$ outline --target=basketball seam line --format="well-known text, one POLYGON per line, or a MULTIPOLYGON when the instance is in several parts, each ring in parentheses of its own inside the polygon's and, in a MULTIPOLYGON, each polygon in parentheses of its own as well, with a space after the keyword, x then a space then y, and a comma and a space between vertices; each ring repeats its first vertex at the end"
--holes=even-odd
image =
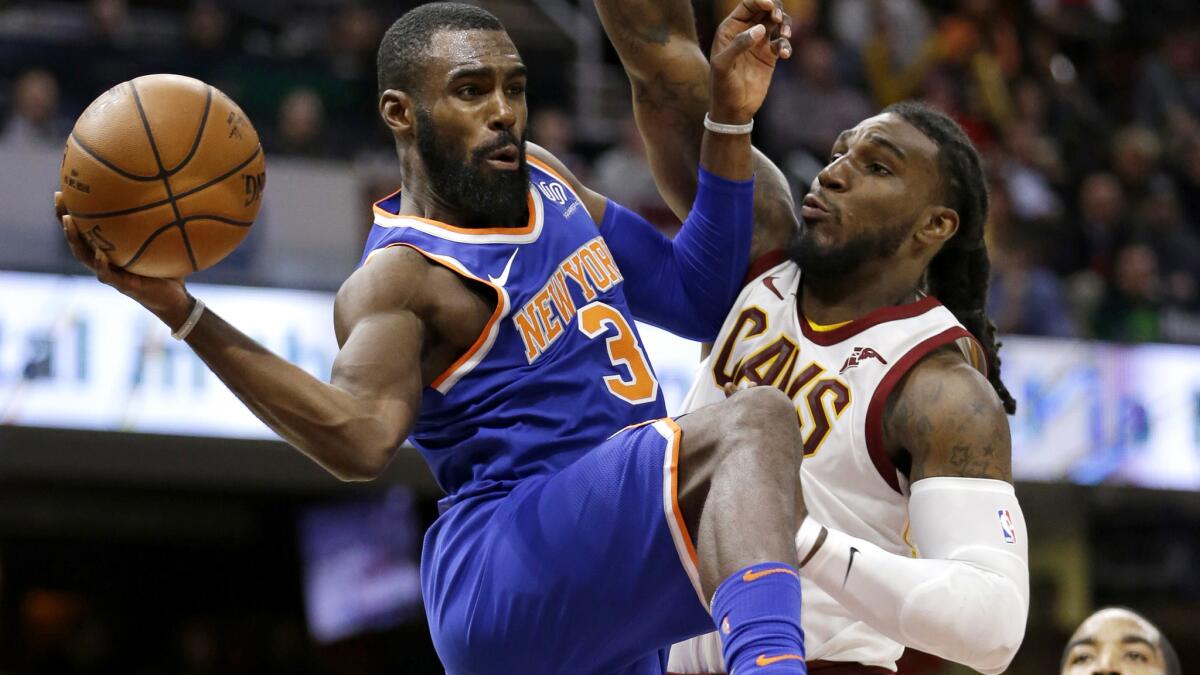
POLYGON ((162 180, 173 212, 175 216, 174 224, 180 227, 183 242, 194 272, 199 269, 185 228, 179 223, 182 217, 169 182, 169 176, 161 159, 160 154, 141 101, 140 96, 132 79, 130 85, 143 127, 149 140, 154 157, 159 170, 159 176, 162 180))
MULTIPOLYGON (((238 227, 250 227, 254 221, 240 221, 219 216, 202 214, 184 217, 180 222, 182 225, 194 220, 211 220, 238 227)), ((147 238, 126 264, 129 265, 137 261, 148 247, 151 242, 164 232, 176 224, 174 221, 161 226, 147 238)))
MULTIPOLYGON (((220 182, 244 168, 260 154, 262 149, 260 144, 250 156, 227 172, 203 184, 183 192, 176 196, 176 199, 183 199, 220 182)), ((127 215, 154 208, 167 204, 169 200, 164 199, 129 209, 107 212, 83 213, 71 213, 72 217, 76 219, 91 219, 106 218, 127 215)))
POLYGON ((212 87, 206 84, 206 100, 204 109, 198 130, 193 143, 187 155, 182 159, 180 163, 167 172, 168 175, 174 175, 184 168, 190 161, 196 153, 201 142, 211 108, 212 98, 212 87))
POLYGON ((160 227, 144 240, 142 244, 130 259, 126 262, 124 266, 128 266, 134 264, 147 249, 154 240, 164 232, 177 224, 173 221, 160 227))
POLYGON ((141 182, 148 182, 160 179, 158 175, 146 176, 131 173, 118 167, 98 154, 83 142, 73 130, 69 138, 76 143, 84 153, 119 175, 128 179, 141 182))

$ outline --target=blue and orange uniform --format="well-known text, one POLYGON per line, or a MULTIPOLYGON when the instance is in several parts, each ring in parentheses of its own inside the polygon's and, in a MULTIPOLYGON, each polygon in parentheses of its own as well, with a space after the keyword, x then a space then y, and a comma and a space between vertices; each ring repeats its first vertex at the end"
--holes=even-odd
MULTIPOLYGON (((680 430, 666 415, 662 394, 642 346, 624 290, 625 281, 600 230, 634 216, 611 202, 599 227, 565 179, 531 158, 527 224, 518 228, 468 229, 399 214, 400 194, 379 201, 361 264, 384 247, 405 246, 496 293, 496 308, 475 344, 424 390, 420 414, 410 436, 448 496, 439 503, 441 515, 426 534, 422 557, 422 587, 433 640, 448 673, 662 673, 670 644, 713 629, 705 598, 700 597, 695 551, 678 507, 676 485, 680 430)), ((701 202, 738 213, 734 223, 685 223, 685 232, 726 239, 714 244, 722 259, 704 262, 720 280, 741 278, 748 258, 752 182, 737 183, 702 174, 701 202)), ((700 326, 685 301, 668 327, 687 333, 717 332, 724 312, 700 326)))

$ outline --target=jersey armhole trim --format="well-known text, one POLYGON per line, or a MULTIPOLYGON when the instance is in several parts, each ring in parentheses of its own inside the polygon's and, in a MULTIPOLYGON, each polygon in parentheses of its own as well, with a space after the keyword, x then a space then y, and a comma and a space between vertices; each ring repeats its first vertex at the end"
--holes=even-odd
POLYGON ((444 395, 464 376, 470 372, 486 357, 494 343, 498 333, 499 321, 509 314, 510 300, 504 288, 472 274, 457 259, 428 252, 411 243, 403 242, 396 242, 372 251, 372 255, 381 250, 394 247, 407 247, 417 252, 433 262, 450 270, 463 277, 485 285, 496 291, 497 297, 496 307, 484 328, 470 347, 454 362, 431 382, 429 387, 444 395))
POLYGON ((962 326, 953 326, 919 343, 900 358, 887 372, 873 394, 869 404, 865 421, 867 450, 872 463, 879 475, 887 485, 899 494, 903 494, 897 475, 898 471, 884 447, 882 422, 883 414, 890 396, 898 382, 924 357, 933 351, 964 337, 971 337, 970 333, 962 326))
POLYGON ((989 368, 985 351, 979 341, 973 335, 969 335, 963 338, 960 338, 956 341, 956 345, 969 365, 970 365, 982 374, 985 378, 989 376, 989 368))

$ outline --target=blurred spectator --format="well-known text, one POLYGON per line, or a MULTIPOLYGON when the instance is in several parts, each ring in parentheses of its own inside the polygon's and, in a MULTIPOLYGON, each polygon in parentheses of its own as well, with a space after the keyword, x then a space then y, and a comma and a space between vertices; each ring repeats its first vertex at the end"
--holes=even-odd
POLYGON ((230 19, 224 7, 213 0, 196 0, 187 13, 185 38, 188 48, 198 53, 222 55, 229 48, 230 34, 230 19))
POLYGON ((1018 123, 1010 128, 1006 137, 1006 146, 1009 156, 1004 166, 998 167, 1005 176, 1009 186, 1009 195, 1013 202, 1013 211, 1017 218, 1026 221, 1051 221, 1062 213, 1062 205, 1054 188, 1054 182, 1061 176, 1062 171, 1057 152, 1051 140, 1042 136, 1028 123, 1018 123))
POLYGON ((1198 284, 1200 280, 1200 236, 1185 222, 1182 209, 1175 191, 1169 184, 1160 184, 1137 206, 1135 222, 1139 237, 1143 238, 1155 252, 1166 280, 1165 299, 1173 305, 1184 307, 1195 307, 1200 299, 1198 284))
POLYGON ((16 81, 12 113, 0 137, 0 146, 9 148, 60 147, 65 141, 71 124, 59 114, 59 86, 53 75, 47 71, 38 69, 27 71, 16 81))
POLYGON ((1164 132, 1200 138, 1200 26, 1183 24, 1168 26, 1163 34, 1159 49, 1147 58, 1142 69, 1136 101, 1138 122, 1144 126, 1164 132))
POLYGON ((347 4, 338 11, 332 25, 332 32, 329 43, 328 52, 333 71, 339 77, 346 80, 373 82, 375 75, 375 58, 380 40, 387 25, 375 9, 361 4, 347 4))
POLYGON ((1083 621, 1072 636, 1063 652, 1060 665, 1060 675, 1182 675, 1181 665, 1172 644, 1152 623, 1132 610, 1119 607, 1108 607, 1097 611, 1083 621))
POLYGON ((618 203, 638 212, 657 225, 666 226, 677 222, 659 195, 647 162, 643 142, 633 118, 629 116, 622 122, 620 144, 602 154, 595 163, 593 175, 596 190, 618 203))
POLYGON ((927 11, 918 0, 839 0, 830 4, 828 10, 831 29, 839 43, 859 53, 873 44, 884 52, 888 61, 902 68, 908 68, 923 56, 925 43, 931 29, 931 22, 927 11))
POLYGON ((1126 245, 1117 252, 1113 279, 1092 321, 1093 333, 1095 338, 1123 342, 1155 342, 1161 339, 1161 318, 1162 306, 1158 258, 1150 246, 1138 243, 1126 245))
POLYGON ((802 150, 822 159, 827 157, 838 134, 875 113, 866 95, 841 81, 832 44, 823 38, 815 37, 801 43, 791 62, 794 73, 778 73, 761 116, 765 126, 762 142, 769 154, 781 158, 796 150, 802 150))
POLYGON ((96 43, 122 48, 129 48, 135 45, 134 33, 129 18, 129 9, 127 0, 92 0, 90 7, 92 38, 96 43))
POLYGON ((1157 136, 1151 130, 1141 127, 1131 126, 1119 130, 1113 137, 1111 148, 1112 169, 1121 182, 1127 194, 1134 203, 1148 194, 1153 180, 1170 180, 1160 170, 1158 165, 1161 157, 1162 146, 1157 136))
POLYGON ((1011 216, 1011 206, 1007 191, 1001 187, 991 191, 989 218, 989 253, 992 265, 992 277, 990 282, 987 309, 999 332, 1062 337, 1073 337, 1076 333, 1061 283, 1052 271, 1039 264, 1034 240, 1018 229, 1011 216))
POLYGON ((586 182, 589 174, 586 160, 574 150, 574 125, 570 116, 560 108, 544 107, 533 114, 529 122, 528 139, 544 148, 560 160, 582 181, 586 182))
POLYGON ((324 104, 316 92, 308 88, 300 88, 292 91, 285 97, 279 107, 276 133, 277 137, 268 147, 269 151, 313 158, 325 158, 334 156, 336 145, 326 132, 324 104))
POLYGON ((1126 212, 1124 192, 1119 181, 1111 173, 1099 172, 1086 176, 1079 189, 1078 200, 1078 225, 1074 230, 1079 238, 1075 241, 1067 240, 1064 246, 1057 247, 1059 270, 1065 273, 1072 273, 1086 269, 1107 278, 1112 272, 1115 253, 1123 238, 1127 236, 1130 226, 1126 218, 1126 212))

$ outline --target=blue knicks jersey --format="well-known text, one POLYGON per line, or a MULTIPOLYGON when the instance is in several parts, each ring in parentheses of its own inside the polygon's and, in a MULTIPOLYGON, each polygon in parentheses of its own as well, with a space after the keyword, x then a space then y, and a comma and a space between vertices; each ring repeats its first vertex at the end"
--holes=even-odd
POLYGON ((395 215, 401 205, 399 193, 378 202, 361 264, 365 264, 373 252, 396 245, 412 247, 434 262, 494 289, 499 299, 492 317, 469 350, 425 389, 420 414, 409 439, 422 453, 442 488, 454 498, 511 486, 513 482, 530 476, 560 470, 625 426, 666 415, 664 401, 622 292, 622 277, 599 231, 576 194, 548 167, 530 158, 529 221, 523 228, 467 229, 419 218, 395 215))

